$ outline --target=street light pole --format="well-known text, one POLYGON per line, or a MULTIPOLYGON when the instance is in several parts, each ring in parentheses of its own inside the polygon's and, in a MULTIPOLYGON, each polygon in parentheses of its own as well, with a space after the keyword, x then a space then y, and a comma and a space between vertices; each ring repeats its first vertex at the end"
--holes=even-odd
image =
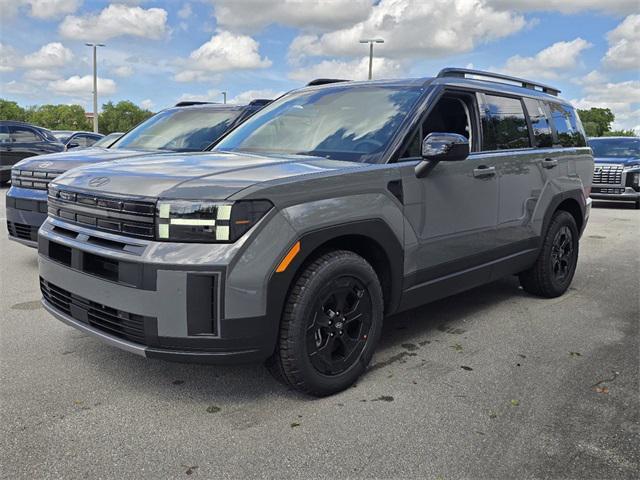
POLYGON ((93 51, 93 128, 94 132, 98 133, 98 109, 97 86, 97 47, 104 47, 106 44, 86 43, 86 46, 92 47, 93 51))
POLYGON ((368 79, 370 80, 372 79, 373 57, 373 47, 374 43, 384 43, 384 40, 379 38, 374 38, 376 39, 363 39, 359 42, 364 44, 368 43, 370 47, 369 50, 369 64, 368 79))

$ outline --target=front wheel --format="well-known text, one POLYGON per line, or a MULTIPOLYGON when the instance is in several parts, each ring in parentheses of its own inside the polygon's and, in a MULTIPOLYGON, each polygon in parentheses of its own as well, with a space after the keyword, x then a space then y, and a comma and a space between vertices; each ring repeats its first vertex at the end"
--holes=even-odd
POLYGON ((296 389, 312 395, 325 396, 341 391, 353 384, 365 370, 371 358, 380 335, 383 319, 383 297, 380 283, 374 270, 368 262, 353 252, 340 250, 326 253, 307 266, 298 278, 289 294, 284 310, 277 349, 267 365, 274 375, 296 389))
POLYGON ((565 293, 572 281, 577 264, 579 245, 579 232, 574 217, 566 211, 558 211, 554 215, 545 234, 539 255, 533 267, 523 272, 519 276, 521 284, 524 290, 535 295, 550 298, 557 297, 565 293))

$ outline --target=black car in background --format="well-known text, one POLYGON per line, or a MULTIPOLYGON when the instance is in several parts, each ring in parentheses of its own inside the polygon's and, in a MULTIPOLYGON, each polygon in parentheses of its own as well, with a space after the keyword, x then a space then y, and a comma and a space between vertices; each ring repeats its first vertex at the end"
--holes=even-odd
POLYGON ((0 123, 0 184, 3 184, 10 180, 12 166, 21 160, 28 157, 39 155, 64 151, 64 144, 55 137, 52 132, 46 129, 23 122, 2 120, 0 123))
POLYGON ((255 100, 247 105, 226 105, 201 102, 181 102, 150 117, 106 147, 77 148, 64 152, 30 158, 15 165, 11 172, 11 186, 6 196, 6 215, 9 238, 32 247, 36 246, 38 229, 47 217, 47 188, 50 181, 70 169, 89 164, 131 158, 143 161, 145 157, 182 152, 193 152, 204 151, 220 138, 270 102, 269 100, 255 100))
POLYGON ((101 139, 104 135, 97 133, 84 131, 52 130, 53 135, 65 145, 65 150, 69 150, 75 148, 84 148, 92 146, 96 142, 101 139))

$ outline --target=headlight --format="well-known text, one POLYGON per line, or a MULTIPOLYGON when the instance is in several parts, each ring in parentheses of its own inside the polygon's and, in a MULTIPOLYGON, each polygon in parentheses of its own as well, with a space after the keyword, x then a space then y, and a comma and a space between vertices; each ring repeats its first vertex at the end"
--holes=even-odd
POLYGON ((181 200, 174 200, 168 201, 160 200, 157 204, 157 239, 161 241, 209 243, 231 243, 236 241, 258 222, 273 206, 268 200, 258 200, 230 202, 209 202, 181 200))

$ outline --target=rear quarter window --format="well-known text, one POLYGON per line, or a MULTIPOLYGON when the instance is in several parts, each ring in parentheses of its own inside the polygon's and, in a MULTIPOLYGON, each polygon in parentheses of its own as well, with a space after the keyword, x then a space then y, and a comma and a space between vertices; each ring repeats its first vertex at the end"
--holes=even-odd
POLYGON ((556 133, 556 143, 564 147, 581 147, 586 146, 586 140, 581 122, 575 111, 571 106, 555 103, 549 103, 548 105, 556 133))
POLYGON ((482 150, 499 150, 518 149, 531 147, 528 127, 521 100, 515 98, 484 94, 480 94, 481 104, 483 139, 482 150))
POLYGON ((541 148, 552 147, 553 145, 553 134, 551 126, 550 119, 547 114, 547 109, 542 101, 530 98, 524 98, 524 103, 529 117, 533 132, 534 137, 535 147, 541 148))

